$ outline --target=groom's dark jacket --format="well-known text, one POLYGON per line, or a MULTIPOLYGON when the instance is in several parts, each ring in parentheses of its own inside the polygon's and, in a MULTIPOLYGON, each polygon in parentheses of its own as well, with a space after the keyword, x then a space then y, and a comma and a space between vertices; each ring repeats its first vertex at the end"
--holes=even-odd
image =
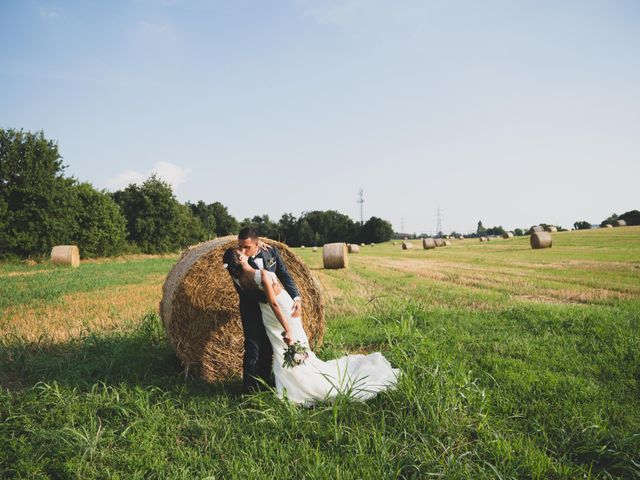
MULTIPOLYGON (((243 290, 234 281, 233 283, 239 295, 239 305, 244 336, 243 381, 245 392, 254 389, 261 387, 257 379, 262 379, 274 386, 270 379, 272 359, 272 348, 262 321, 261 310, 259 304, 267 302, 265 293, 259 289, 243 290)), ((274 272, 292 298, 298 297, 299 293, 297 288, 276 248, 270 247, 266 250, 260 250, 255 258, 262 258, 265 269, 274 272)), ((250 258, 249 263, 253 268, 257 268, 257 264, 250 258)))
MULTIPOLYGON (((292 298, 299 297, 299 292, 284 263, 276 247, 270 247, 266 250, 261 250, 256 254, 254 258, 262 258, 265 269, 275 273, 285 289, 292 298)), ((240 303, 259 303, 257 302, 267 303, 266 294, 261 290, 254 289, 250 290, 242 290, 234 281, 233 283, 239 295, 240 303)), ((253 264, 254 268, 257 267, 253 264)))

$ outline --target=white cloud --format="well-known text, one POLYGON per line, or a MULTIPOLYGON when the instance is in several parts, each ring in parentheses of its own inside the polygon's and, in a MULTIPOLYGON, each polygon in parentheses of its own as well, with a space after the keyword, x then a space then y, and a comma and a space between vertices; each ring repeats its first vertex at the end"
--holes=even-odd
POLYGON ((162 36, 174 33, 171 25, 167 23, 156 23, 143 20, 136 23, 137 24, 138 31, 145 35, 156 36, 162 36))
POLYGON ((107 179, 105 183, 107 188, 111 190, 119 190, 124 188, 132 183, 140 183, 144 181, 145 177, 143 174, 132 170, 127 170, 114 177, 107 179))
POLYGON ((45 18, 56 18, 60 16, 60 13, 56 10, 51 8, 43 7, 45 6, 40 6, 38 11, 39 11, 40 16, 44 17, 45 18))
POLYGON ((151 172, 155 172, 161 178, 170 184, 175 189, 187 181, 187 178, 190 172, 190 169, 185 169, 169 162, 157 162, 151 172))
POLYGON ((105 183, 106 187, 111 190, 118 190, 126 188, 130 183, 142 183, 154 173, 161 179, 171 185, 174 190, 186 182, 191 171, 190 169, 184 169, 177 165, 167 162, 162 161, 157 163, 145 174, 132 170, 125 171, 114 177, 107 179, 105 183))

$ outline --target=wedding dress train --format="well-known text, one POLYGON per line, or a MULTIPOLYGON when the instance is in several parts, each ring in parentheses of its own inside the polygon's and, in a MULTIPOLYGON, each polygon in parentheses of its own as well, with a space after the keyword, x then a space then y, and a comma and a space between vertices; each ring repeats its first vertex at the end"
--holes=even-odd
MULTIPOLYGON (((299 341, 308 349, 308 357, 304 363, 291 368, 283 367, 284 352, 287 347, 281 335, 283 329, 269 304, 260 303, 263 322, 273 349, 273 366, 276 388, 279 398, 285 397, 294 403, 310 406, 320 401, 334 399, 339 393, 346 394, 358 400, 364 401, 375 396, 378 392, 394 387, 400 374, 399 369, 393 368, 385 357, 379 351, 367 355, 359 354, 348 355, 337 359, 326 361, 319 359, 311 349, 300 317, 292 318, 290 314, 294 301, 285 289, 276 298, 292 331, 293 341, 299 341)), ((257 269, 255 278, 257 286, 262 289, 260 270, 257 269)), ((270 272, 269 278, 274 282, 278 281, 274 273, 270 272)))

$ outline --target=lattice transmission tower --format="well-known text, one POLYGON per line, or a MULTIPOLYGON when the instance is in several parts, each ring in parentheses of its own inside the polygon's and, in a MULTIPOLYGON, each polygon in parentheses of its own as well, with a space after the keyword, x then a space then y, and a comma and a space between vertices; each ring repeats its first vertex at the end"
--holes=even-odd
POLYGON ((363 207, 364 199, 363 195, 364 193, 362 188, 360 188, 359 193, 358 192, 359 197, 357 201, 360 205, 360 220, 362 226, 364 222, 363 215, 363 207))
POLYGON ((443 214, 441 209, 439 205, 436 212, 436 224, 437 222, 436 231, 436 236, 439 237, 443 235, 442 226, 443 218, 443 214))

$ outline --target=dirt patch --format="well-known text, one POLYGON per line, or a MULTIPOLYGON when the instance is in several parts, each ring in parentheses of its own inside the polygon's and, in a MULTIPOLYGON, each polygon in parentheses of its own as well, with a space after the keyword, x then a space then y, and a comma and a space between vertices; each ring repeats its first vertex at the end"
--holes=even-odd
POLYGON ((112 287, 90 292, 78 292, 64 296, 60 301, 53 304, 30 307, 14 306, 5 310, 0 326, 0 337, 15 336, 29 342, 45 339, 54 343, 62 342, 90 331, 110 331, 119 330, 139 320, 141 316, 150 311, 157 311, 162 292, 163 275, 150 276, 148 283, 112 287))
POLYGON ((52 270, 35 270, 33 271, 21 271, 9 272, 4 274, 0 274, 0 277, 7 277, 24 276, 28 276, 41 273, 45 273, 50 271, 52 270))
MULTIPOLYGON (((410 260, 389 260, 380 262, 383 266, 415 274, 421 277, 441 282, 449 283, 465 287, 504 292, 529 301, 535 301, 547 303, 573 304, 596 303, 613 300, 623 300, 638 297, 635 293, 595 287, 572 282, 572 279, 561 279, 540 274, 529 270, 500 267, 478 267, 456 264, 451 262, 410 260), (557 288, 542 287, 538 285, 540 281, 560 283, 562 287, 557 288)), ((608 268, 606 263, 596 262, 587 262, 591 268, 598 264, 603 271, 608 268)), ((576 268, 581 262, 571 262, 562 263, 571 264, 571 268, 576 268)), ((546 265, 545 268, 553 268, 546 265)))
POLYGON ((97 264, 110 263, 126 263, 134 261, 150 259, 161 259, 165 258, 170 259, 177 259, 181 256, 176 253, 172 253, 168 254, 137 254, 125 255, 113 257, 103 257, 91 259, 81 259, 81 263, 93 263, 97 264))

